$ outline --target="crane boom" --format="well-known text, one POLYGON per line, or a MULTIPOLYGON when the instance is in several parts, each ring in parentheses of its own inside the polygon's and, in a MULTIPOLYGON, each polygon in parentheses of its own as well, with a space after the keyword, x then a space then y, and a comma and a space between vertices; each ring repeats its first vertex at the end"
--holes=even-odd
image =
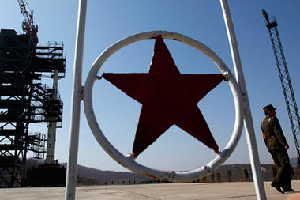
POLYGON ((24 20, 22 24, 22 28, 25 33, 29 35, 32 40, 33 43, 38 43, 37 33, 38 31, 38 26, 34 24, 33 19, 33 11, 29 9, 28 3, 26 1, 22 0, 17 0, 18 3, 22 14, 24 18, 24 20))

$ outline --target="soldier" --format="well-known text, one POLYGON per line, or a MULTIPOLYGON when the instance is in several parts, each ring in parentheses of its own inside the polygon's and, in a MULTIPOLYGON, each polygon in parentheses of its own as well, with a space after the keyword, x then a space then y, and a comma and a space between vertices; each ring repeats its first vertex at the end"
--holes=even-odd
POLYGON ((273 177, 272 186, 276 188, 276 190, 282 193, 286 192, 290 192, 295 191, 291 187, 292 169, 287 152, 289 146, 283 133, 282 129, 276 116, 276 107, 275 109, 271 103, 263 108, 265 116, 261 124, 261 128, 264 141, 266 146, 272 157, 277 169, 276 175, 277 176, 273 177))

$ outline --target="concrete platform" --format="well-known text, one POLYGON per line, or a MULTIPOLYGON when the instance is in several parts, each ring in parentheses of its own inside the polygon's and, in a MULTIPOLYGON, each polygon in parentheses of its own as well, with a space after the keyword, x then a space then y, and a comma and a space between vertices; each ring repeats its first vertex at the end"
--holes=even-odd
MULTIPOLYGON (((253 184, 248 182, 236 182, 232 183, 184 183, 162 184, 127 185, 100 186, 82 187, 77 187, 77 199, 80 200, 209 200, 207 199, 216 200, 227 200, 231 199, 244 200, 256 200, 256 195, 254 189, 253 184)), ((0 199, 3 200, 60 200, 64 200, 64 192, 65 188, 22 188, 0 189, 0 199)), ((270 187, 270 182, 265 182, 265 189, 269 200, 300 200, 300 180, 297 181, 293 181, 294 193, 284 194, 279 193, 270 187)))

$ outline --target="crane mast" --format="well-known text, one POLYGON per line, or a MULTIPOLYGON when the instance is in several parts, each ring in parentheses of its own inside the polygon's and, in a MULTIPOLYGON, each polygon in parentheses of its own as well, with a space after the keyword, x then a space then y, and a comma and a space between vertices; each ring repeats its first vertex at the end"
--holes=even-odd
POLYGON ((299 147, 300 139, 300 121, 299 112, 295 97, 292 83, 284 53, 282 44, 279 36, 279 32, 277 27, 278 25, 275 19, 270 21, 268 14, 265 10, 262 10, 263 18, 264 16, 266 26, 268 30, 272 45, 272 46, 276 61, 276 65, 281 83, 282 90, 284 97, 289 118, 292 132, 295 145, 298 156, 298 166, 300 163, 300 145, 299 147))

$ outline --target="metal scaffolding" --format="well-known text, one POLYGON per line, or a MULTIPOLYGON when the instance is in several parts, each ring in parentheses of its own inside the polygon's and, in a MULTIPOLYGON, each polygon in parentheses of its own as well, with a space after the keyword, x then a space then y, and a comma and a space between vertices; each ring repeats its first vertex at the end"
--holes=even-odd
POLYGON ((54 95, 52 88, 42 84, 42 80, 44 76, 52 77, 57 72, 61 78, 65 76, 65 59, 63 55, 63 45, 56 43, 41 46, 37 44, 38 40, 37 37, 27 33, 18 35, 15 30, 2 29, 0 33, 0 187, 11 187, 20 186, 25 184, 26 176, 25 170, 28 151, 32 151, 36 157, 43 158, 46 152, 45 147, 46 137, 44 133, 32 133, 30 129, 30 124, 43 123, 62 123, 62 102, 58 95, 54 95))

